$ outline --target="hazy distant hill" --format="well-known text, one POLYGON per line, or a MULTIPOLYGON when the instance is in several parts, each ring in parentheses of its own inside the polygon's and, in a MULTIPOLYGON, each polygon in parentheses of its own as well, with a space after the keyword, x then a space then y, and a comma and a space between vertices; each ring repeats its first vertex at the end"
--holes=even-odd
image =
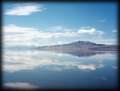
POLYGON ((90 55, 98 53, 112 52, 116 52, 117 50, 117 46, 116 45, 112 45, 98 44, 87 41, 76 41, 78 42, 74 42, 72 43, 59 45, 49 46, 38 47, 37 49, 47 51, 51 51, 64 53, 68 53, 76 55, 90 55))

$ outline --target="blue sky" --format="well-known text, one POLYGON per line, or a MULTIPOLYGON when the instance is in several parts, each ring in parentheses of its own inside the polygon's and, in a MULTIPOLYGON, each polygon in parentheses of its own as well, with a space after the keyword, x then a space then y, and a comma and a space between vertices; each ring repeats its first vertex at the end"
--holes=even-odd
POLYGON ((113 44, 116 43, 117 37, 116 38, 117 26, 117 4, 115 3, 4 3, 3 8, 3 23, 4 27, 3 31, 5 31, 5 42, 10 43, 7 45, 24 45, 27 41, 27 45, 34 46, 50 45, 67 43, 80 40, 96 42, 97 43, 113 44))

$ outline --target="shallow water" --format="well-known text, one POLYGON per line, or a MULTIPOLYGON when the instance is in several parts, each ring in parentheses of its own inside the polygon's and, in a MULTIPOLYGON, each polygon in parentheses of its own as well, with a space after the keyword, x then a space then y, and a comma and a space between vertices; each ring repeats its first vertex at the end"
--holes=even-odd
POLYGON ((115 53, 95 54, 97 55, 79 57, 74 55, 58 53, 44 51, 32 50, 8 50, 8 49, 4 51, 3 56, 3 83, 4 87, 19 88, 66 88, 116 88, 117 86, 117 56, 115 53))

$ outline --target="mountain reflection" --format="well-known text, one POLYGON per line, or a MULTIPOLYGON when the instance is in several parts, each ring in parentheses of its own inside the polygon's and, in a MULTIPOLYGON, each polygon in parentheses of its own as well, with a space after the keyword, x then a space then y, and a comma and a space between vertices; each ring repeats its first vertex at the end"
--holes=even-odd
POLYGON ((5 88, 16 88, 20 89, 22 88, 27 89, 46 88, 62 88, 60 87, 67 88, 79 88, 77 87, 84 88, 92 88, 96 87, 99 88, 103 87, 108 88, 108 87, 115 88, 117 83, 117 79, 116 75, 117 67, 116 58, 117 58, 115 53, 111 53, 97 54, 89 56, 78 56, 70 54, 58 53, 48 51, 26 50, 14 49, 16 50, 11 49, 7 50, 5 49, 3 53, 3 60, 4 84, 5 88), (112 73, 114 72, 116 74, 111 74, 112 71, 112 73), (90 86, 90 83, 94 83, 92 84, 90 86), (103 83, 104 81, 104 85, 103 83))
POLYGON ((100 68, 103 68, 104 66, 104 64, 100 63, 100 61, 110 58, 112 58, 112 54, 99 54, 93 55, 86 57, 88 55, 84 56, 80 56, 82 57, 72 55, 70 54, 57 53, 53 52, 43 51, 25 51, 25 53, 22 51, 6 51, 4 54, 3 58, 4 60, 3 70, 7 72, 15 72, 25 70, 34 70, 38 68, 41 69, 45 68, 44 69, 56 71, 69 70, 75 69, 84 70, 96 70, 100 68), (89 60, 91 61, 90 63, 85 61, 85 60, 89 60), (92 60, 95 60, 99 62, 95 62, 92 60), (96 60, 97 59, 99 60, 96 60))

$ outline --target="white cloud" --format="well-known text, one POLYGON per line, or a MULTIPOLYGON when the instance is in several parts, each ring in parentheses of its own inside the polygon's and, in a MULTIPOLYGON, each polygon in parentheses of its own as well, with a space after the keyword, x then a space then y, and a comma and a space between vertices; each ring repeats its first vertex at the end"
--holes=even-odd
POLYGON ((97 29, 93 27, 83 27, 79 29, 78 32, 78 33, 83 34, 89 34, 93 35, 94 34, 100 34, 101 35, 105 33, 102 31, 95 30, 97 29))
POLYGON ((10 46, 19 46, 23 45, 28 46, 36 46, 36 45, 40 46, 46 44, 47 46, 47 44, 51 45, 49 44, 54 44, 58 43, 58 41, 54 39, 58 38, 56 39, 58 39, 62 37, 66 37, 65 38, 69 37, 73 37, 77 35, 77 33, 75 32, 62 32, 60 31, 56 32, 42 31, 35 28, 26 27, 22 27, 14 25, 15 24, 11 24, 9 25, 8 25, 4 27, 3 28, 3 38, 5 46, 9 45, 10 46))
MULTIPOLYGON (((52 37, 54 35, 49 32, 46 32, 38 31, 38 29, 34 28, 24 27, 20 27, 13 24, 10 24, 10 25, 3 27, 3 39, 4 43, 2 43, 6 45, 4 46, 10 45, 8 46, 13 45, 13 46, 16 45, 22 45, 31 46, 39 44, 39 41, 45 41, 45 39, 48 40, 47 39, 52 37)), ((47 41, 45 42, 47 43, 47 41)))
POLYGON ((29 15, 36 12, 41 12, 45 9, 41 6, 40 6, 33 4, 34 5, 30 4, 32 5, 24 5, 13 7, 13 8, 8 10, 8 11, 5 12, 6 15, 10 15, 23 16, 29 15))
MULTIPOLYGON (((102 43, 109 44, 116 43, 117 40, 112 38, 113 39, 107 38, 106 38, 103 36, 104 32, 100 31, 97 30, 97 29, 89 27, 85 28, 82 27, 79 31, 75 30, 77 31, 71 31, 72 29, 71 30, 67 28, 63 28, 63 27, 61 28, 65 31, 53 31, 55 32, 40 30, 39 29, 32 27, 24 27, 18 26, 14 24, 9 24, 11 25, 4 26, 3 29, 3 41, 4 47, 9 46, 32 46, 30 47, 49 45, 54 45, 59 43, 60 44, 69 43, 77 40, 86 41, 91 41, 97 43, 102 43)), ((58 28, 60 29, 61 27, 59 26, 58 28)))
POLYGON ((7 87, 20 89, 33 89, 38 88, 38 87, 30 83, 26 82, 8 82, 4 84, 4 87, 7 87))
POLYGON ((78 30, 78 33, 85 33, 92 34, 96 32, 96 29, 94 28, 89 28, 91 29, 85 28, 80 28, 82 29, 78 30))
POLYGON ((4 32, 11 33, 13 32, 26 33, 30 31, 34 31, 38 29, 33 28, 23 27, 16 26, 15 24, 8 24, 10 25, 6 26, 3 28, 4 32))

